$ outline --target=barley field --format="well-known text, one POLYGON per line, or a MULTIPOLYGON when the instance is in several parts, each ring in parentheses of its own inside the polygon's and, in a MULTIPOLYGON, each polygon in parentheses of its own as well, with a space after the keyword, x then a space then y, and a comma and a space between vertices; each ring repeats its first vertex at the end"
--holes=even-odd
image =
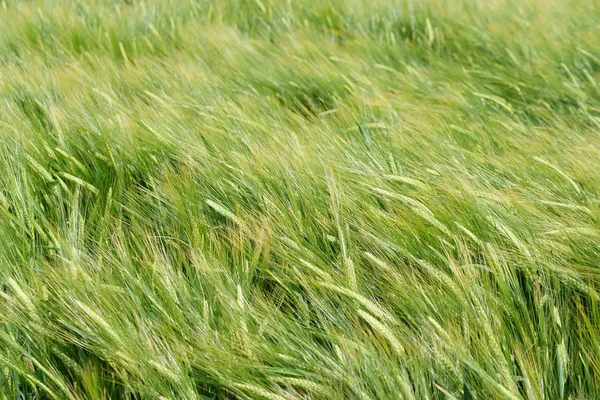
POLYGON ((50 399, 267 399, 570 399, 600 399, 600 4, 597 0, 1 0, 0 5, 0 399, 50 399))

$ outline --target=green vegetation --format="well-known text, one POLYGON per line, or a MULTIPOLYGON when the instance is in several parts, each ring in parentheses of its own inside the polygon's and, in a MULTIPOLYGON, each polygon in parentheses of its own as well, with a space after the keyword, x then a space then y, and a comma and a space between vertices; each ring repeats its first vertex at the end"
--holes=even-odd
POLYGON ((600 5, 597 0, 423 0, 214 0, 4 0, 0 2, 0 399, 594 399, 600 396, 600 5))

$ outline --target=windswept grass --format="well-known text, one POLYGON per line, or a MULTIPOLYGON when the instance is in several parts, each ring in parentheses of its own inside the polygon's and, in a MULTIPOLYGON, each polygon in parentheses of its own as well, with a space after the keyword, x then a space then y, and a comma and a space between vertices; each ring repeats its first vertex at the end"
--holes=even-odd
POLYGON ((589 399, 600 398, 600 96, 600 4, 595 0, 396 1, 392 0, 160 0, 3 0, 0 4, 0 397, 8 399, 589 399))

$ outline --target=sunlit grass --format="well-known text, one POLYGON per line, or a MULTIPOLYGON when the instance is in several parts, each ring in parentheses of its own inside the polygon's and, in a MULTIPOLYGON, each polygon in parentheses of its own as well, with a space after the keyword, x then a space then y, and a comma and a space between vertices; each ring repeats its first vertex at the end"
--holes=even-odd
POLYGON ((594 399, 600 397, 600 279, 600 6, 594 0, 403 1, 323 0, 142 1, 4 0, 0 6, 0 397, 8 399, 427 399, 594 399))

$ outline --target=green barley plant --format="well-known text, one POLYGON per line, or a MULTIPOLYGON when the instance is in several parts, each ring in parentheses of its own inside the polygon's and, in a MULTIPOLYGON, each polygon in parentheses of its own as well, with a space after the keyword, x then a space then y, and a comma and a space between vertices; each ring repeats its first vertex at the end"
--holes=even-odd
POLYGON ((0 5, 0 399, 367 399, 597 399, 600 395, 600 8, 598 0, 302 0, 1 0, 0 5))

